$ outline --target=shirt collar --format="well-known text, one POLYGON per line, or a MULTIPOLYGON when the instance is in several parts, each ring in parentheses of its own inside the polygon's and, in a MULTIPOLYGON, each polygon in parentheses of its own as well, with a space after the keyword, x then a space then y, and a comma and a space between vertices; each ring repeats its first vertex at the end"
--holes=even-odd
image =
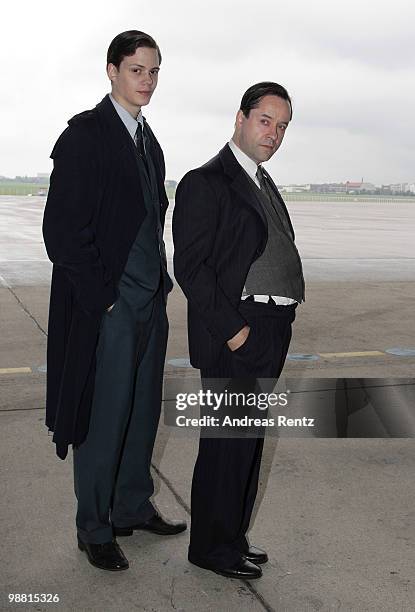
POLYGON ((143 129, 144 120, 141 109, 140 110, 136 119, 121 105, 116 101, 112 94, 109 94, 109 97, 115 108, 120 118, 123 122, 131 137, 134 139, 137 128, 137 123, 138 121, 143 129))
POLYGON ((243 152, 235 143, 232 138, 228 144, 235 157, 238 162, 247 173, 252 180, 259 186, 259 183, 256 174, 258 166, 256 162, 243 152))

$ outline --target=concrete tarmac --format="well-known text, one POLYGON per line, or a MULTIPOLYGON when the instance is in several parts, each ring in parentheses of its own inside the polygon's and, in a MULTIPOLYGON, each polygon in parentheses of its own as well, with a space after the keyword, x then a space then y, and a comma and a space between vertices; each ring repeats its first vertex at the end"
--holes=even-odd
MULTIPOLYGON (((74 525, 75 508, 71 456, 64 463, 57 458, 44 424, 45 355, 50 268, 39 231, 45 198, 1 198, 0 203, 0 432, 2 549, 0 553, 0 609, 60 610, 227 611, 306 612, 316 610, 367 611, 413 611, 415 598, 414 489, 415 446, 413 439, 397 438, 304 439, 269 436, 266 440, 256 512, 249 535, 251 542, 266 549, 270 558, 259 581, 228 580, 187 563, 188 531, 170 539, 141 532, 119 541, 131 564, 127 572, 113 573, 96 570, 77 549, 74 525), (9 603, 9 594, 58 594, 59 603, 9 603)), ((306 270, 307 302, 298 308, 290 354, 304 357, 288 361, 283 375, 303 381, 322 378, 384 378, 395 391, 401 384, 412 385, 415 357, 389 354, 387 348, 415 348, 412 307, 415 289, 413 230, 415 207, 365 203, 352 211, 349 204, 325 204, 291 203, 290 208, 306 270)), ((197 450, 197 435, 177 436, 177 431, 161 422, 153 460, 153 473, 156 486, 155 503, 166 517, 189 519, 191 476, 197 450)), ((181 378, 184 384, 198 373, 187 366, 185 302, 177 287, 169 299, 170 334, 165 379, 181 378)), ((165 231, 169 237, 170 216, 165 231)))

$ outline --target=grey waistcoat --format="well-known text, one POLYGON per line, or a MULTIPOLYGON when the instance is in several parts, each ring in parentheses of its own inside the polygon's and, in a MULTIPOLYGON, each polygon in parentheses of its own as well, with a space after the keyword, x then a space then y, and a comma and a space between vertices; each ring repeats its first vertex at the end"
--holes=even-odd
POLYGON ((149 151, 146 157, 149 169, 148 174, 141 158, 137 151, 140 178, 147 214, 138 232, 129 254, 119 285, 121 293, 134 308, 138 310, 145 307, 151 300, 159 288, 161 277, 163 278, 164 289, 166 293, 172 288, 172 282, 168 274, 165 250, 160 219, 160 206, 155 169, 149 151))
POLYGON ((294 299, 301 303, 304 299, 304 281, 301 260, 294 241, 287 216, 277 195, 271 187, 264 191, 259 189, 251 178, 252 197, 256 197, 261 203, 268 225, 268 239, 266 247, 262 255, 252 263, 246 279, 245 286, 246 294, 275 295, 289 297, 294 299))

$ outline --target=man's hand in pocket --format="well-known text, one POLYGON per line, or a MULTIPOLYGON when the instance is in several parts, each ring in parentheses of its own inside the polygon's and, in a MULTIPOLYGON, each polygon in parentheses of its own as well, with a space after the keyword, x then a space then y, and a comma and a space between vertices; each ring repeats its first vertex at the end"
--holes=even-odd
POLYGON ((246 325, 234 336, 230 340, 226 341, 229 348, 232 352, 235 351, 243 345, 246 341, 249 335, 250 331, 250 326, 246 325))

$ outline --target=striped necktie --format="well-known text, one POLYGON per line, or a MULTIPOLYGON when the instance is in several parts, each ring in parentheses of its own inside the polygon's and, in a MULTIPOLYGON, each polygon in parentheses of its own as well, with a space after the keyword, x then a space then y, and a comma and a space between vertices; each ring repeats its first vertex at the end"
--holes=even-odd
POLYGON ((144 144, 143 127, 140 121, 138 124, 135 136, 136 136, 136 141, 135 139, 137 149, 142 160, 143 160, 145 168, 148 174, 149 171, 146 153, 144 144))

